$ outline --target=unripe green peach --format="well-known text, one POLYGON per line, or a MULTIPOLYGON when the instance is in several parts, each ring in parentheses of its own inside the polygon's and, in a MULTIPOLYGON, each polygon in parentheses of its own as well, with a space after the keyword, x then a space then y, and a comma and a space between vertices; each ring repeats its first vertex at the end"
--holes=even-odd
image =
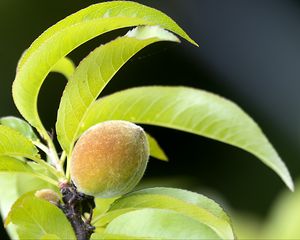
POLYGON ((134 188, 143 176, 149 157, 149 148, 147 139, 144 130, 140 127, 132 123, 125 121, 115 120, 100 123, 88 129, 79 139, 74 147, 71 158, 70 172, 72 180, 79 192, 97 197, 108 198, 125 194, 134 188))

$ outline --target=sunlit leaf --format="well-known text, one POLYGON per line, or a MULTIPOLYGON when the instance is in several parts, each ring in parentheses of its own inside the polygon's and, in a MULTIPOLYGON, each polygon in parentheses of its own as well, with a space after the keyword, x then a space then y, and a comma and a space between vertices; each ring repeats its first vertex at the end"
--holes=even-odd
POLYGON ((234 236, 230 222, 228 217, 219 205, 205 196, 185 190, 170 188, 152 188, 138 191, 128 194, 114 202, 106 215, 105 215, 96 222, 96 226, 104 226, 117 217, 127 212, 137 209, 150 208, 167 209, 172 210, 190 217, 211 228, 223 239, 233 239, 234 236))
MULTIPOLYGON (((5 219, 13 204, 20 196, 28 192, 43 189, 52 189, 58 192, 58 188, 53 185, 38 178, 34 175, 25 174, 21 173, 0 173, 0 186, 6 186, 4 187, 0 187, 0 208, 1 214, 3 219, 5 219)), ((10 224, 6 229, 11 239, 18 239, 16 230, 14 225, 10 224)), ((44 168, 41 168, 38 164, 32 163, 33 164, 28 164, 37 172, 41 174, 47 175, 44 168)))
POLYGON ((9 117, 4 117, 0 118, 0 124, 3 125, 7 126, 16 130, 24 135, 24 136, 33 141, 37 141, 38 139, 31 126, 25 121, 19 118, 11 116, 7 116, 9 117))
POLYGON ((273 170, 280 176, 290 189, 293 189, 293 182, 285 165, 271 144, 256 123, 240 108, 232 102, 216 95, 205 91, 183 87, 140 87, 116 93, 99 100, 92 106, 82 126, 82 131, 102 121, 115 119, 126 120, 138 123, 147 124, 171 128, 196 134, 227 143, 245 150, 253 154, 273 170))
POLYGON ((52 67, 51 71, 59 73, 63 75, 68 79, 71 77, 75 70, 75 66, 71 59, 70 59, 66 57, 61 59, 52 67))
MULTIPOLYGON (((7 214, 13 203, 22 195, 27 192, 43 189, 52 189, 58 191, 58 187, 39 178, 35 175, 24 173, 13 173, 4 172, 0 174, 0 186, 6 186, 1 188, 0 189, 0 209, 3 216, 6 217, 7 214)), ((33 163, 28 163, 31 169, 34 169, 34 172, 40 174, 47 176, 51 176, 45 169, 37 164, 33 163)))
POLYGON ((93 5, 67 17, 47 30, 37 39, 33 43, 23 55, 18 66, 16 78, 13 85, 13 95, 14 101, 18 109, 26 120, 32 125, 37 128, 42 135, 46 138, 47 134, 40 120, 37 109, 37 98, 42 84, 47 75, 57 62, 74 49, 90 39, 109 31, 125 27, 141 25, 159 25, 163 28, 167 29, 176 33, 194 44, 196 43, 171 19, 160 11, 133 2, 113 1, 114 2, 101 3, 93 5))
POLYGON ((150 155, 158 159, 166 161, 168 160, 168 158, 162 149, 159 145, 158 143, 150 134, 146 134, 149 144, 150 150, 150 155))
POLYGON ((136 237, 132 237, 127 235, 113 234, 97 233, 98 232, 94 233, 91 237, 91 240, 117 240, 115 239, 122 240, 139 240, 148 239, 146 238, 136 237))
POLYGON ((41 240, 61 240, 61 238, 54 234, 47 234, 43 235, 40 239, 41 240))
POLYGON ((172 34, 158 27, 141 27, 131 31, 126 35, 99 47, 95 50, 80 63, 66 87, 59 106, 57 124, 56 123, 57 135, 60 143, 64 150, 68 153, 72 147, 78 135, 84 117, 90 106, 96 99, 106 85, 123 65, 135 54, 142 49, 150 44, 160 41, 177 41, 178 39, 172 34))
POLYGON ((191 218, 177 212, 169 210, 155 209, 143 209, 130 212, 122 215, 113 220, 107 227, 104 232, 108 234, 116 234, 125 235, 129 237, 145 238, 166 239, 181 239, 220 239, 215 232, 205 225, 191 218))
POLYGON ((20 239, 40 239, 47 235, 54 236, 54 235, 58 236, 62 239, 76 239, 74 232, 70 223, 64 214, 59 208, 52 204, 44 200, 35 197, 31 194, 25 194, 15 202, 6 220, 6 224, 13 223, 16 227, 20 239))
POLYGON ((1 156, 22 157, 28 158, 38 163, 42 166, 47 169, 54 174, 54 175, 59 176, 59 174, 56 169, 55 169, 40 158, 38 151, 31 141, 28 139, 18 131, 12 128, 2 125, 0 125, 0 156, 1 156))
MULTIPOLYGON (((0 186, 6 186, 4 187, 0 187, 0 211, 3 219, 5 219, 10 209, 13 204, 19 197, 25 193, 32 191, 43 189, 52 189, 59 192, 58 188, 54 185, 47 182, 37 177, 36 174, 42 174, 40 175, 51 177, 51 173, 48 173, 46 169, 33 162, 28 162, 27 165, 29 165, 31 170, 32 168, 35 174, 31 174, 31 172, 17 172, 19 173, 13 172, 0 172, 0 186)), ((12 239, 18 239, 14 224, 6 227, 6 230, 11 238, 12 239)), ((7 156, 1 156, 1 158, 6 157, 7 156)))
POLYGON ((30 140, 29 140, 23 135, 19 132, 18 131, 3 125, 0 125, 0 156, 3 155, 21 157, 26 157, 31 159, 35 159, 38 158, 38 151, 30 140))

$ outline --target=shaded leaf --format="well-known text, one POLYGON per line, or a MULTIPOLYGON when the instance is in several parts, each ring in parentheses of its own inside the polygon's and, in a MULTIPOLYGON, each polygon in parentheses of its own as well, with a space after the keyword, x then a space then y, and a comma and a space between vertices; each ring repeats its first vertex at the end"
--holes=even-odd
POLYGON ((47 75, 57 62, 64 57, 74 49, 90 39, 109 31, 125 27, 141 25, 159 25, 163 28, 173 31, 194 44, 196 43, 171 19, 160 11, 132 2, 128 2, 112 1, 114 2, 101 3, 93 5, 69 16, 48 29, 41 36, 35 40, 19 61, 16 78, 13 85, 13 95, 14 101, 18 109, 25 119, 33 126, 37 128, 44 138, 47 136, 38 114, 37 107, 37 98, 42 84, 47 75))
POLYGON ((96 219, 101 216, 107 212, 111 205, 117 198, 95 198, 95 204, 96 206, 93 212, 93 219, 96 219))
POLYGON ((116 234, 125 235, 129 237, 146 238, 171 239, 221 239, 210 228, 203 224, 191 218, 184 215, 171 210, 153 209, 143 209, 130 212, 122 215, 113 220, 107 227, 104 233, 111 234, 116 234))
POLYGON ((4 117, 0 118, 0 124, 3 125, 7 126, 16 130, 22 134, 29 139, 33 141, 37 141, 38 139, 31 126, 25 121, 19 118, 11 116, 6 116, 8 117, 4 117))
POLYGON ((168 161, 168 158, 165 153, 159 145, 158 143, 150 134, 146 133, 147 138, 149 143, 150 153, 151 156, 161 160, 168 161))
POLYGON ((251 153, 276 172, 283 180, 290 189, 293 189, 293 182, 285 165, 271 144, 256 123, 240 108, 232 102, 216 95, 205 91, 183 87, 140 87, 119 92, 106 97, 97 101, 91 108, 84 122, 82 130, 83 131, 101 121, 117 119, 158 126, 166 127, 193 133, 233 145, 251 153))
POLYGON ((57 235, 62 239, 76 239, 74 232, 71 225, 64 214, 59 208, 52 204, 44 200, 39 199, 33 196, 32 193, 28 193, 19 198, 14 204, 6 220, 6 224, 13 223, 16 227, 20 239, 42 239, 45 235, 52 236, 57 235))
POLYGON ((66 87, 59 106, 56 128, 59 141, 64 150, 69 153, 73 146, 73 145, 77 138, 84 117, 90 106, 96 99, 107 84, 117 72, 132 56, 145 47, 153 43, 160 41, 177 41, 178 39, 172 34, 158 27, 141 27, 131 31, 126 35, 99 47, 89 55, 80 63, 66 87))
POLYGON ((300 178, 296 183, 296 188, 294 193, 287 192, 283 192, 275 202, 274 206, 272 206, 270 214, 263 229, 261 237, 263 239, 300 239, 300 205, 300 178))

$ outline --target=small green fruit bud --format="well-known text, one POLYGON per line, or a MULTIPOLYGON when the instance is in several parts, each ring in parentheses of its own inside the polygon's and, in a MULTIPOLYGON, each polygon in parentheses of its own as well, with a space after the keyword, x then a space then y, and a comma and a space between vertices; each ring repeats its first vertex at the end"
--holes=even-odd
POLYGON ((70 171, 72 180, 80 192, 97 197, 108 198, 125 194, 134 188, 143 176, 149 157, 149 148, 147 139, 144 130, 140 127, 132 123, 125 121, 106 121, 98 124, 88 129, 79 139, 74 147, 71 159, 70 171))
POLYGON ((54 204, 58 204, 60 200, 60 198, 59 194, 51 189, 43 189, 35 192, 35 196, 38 198, 43 199, 50 202, 54 204))

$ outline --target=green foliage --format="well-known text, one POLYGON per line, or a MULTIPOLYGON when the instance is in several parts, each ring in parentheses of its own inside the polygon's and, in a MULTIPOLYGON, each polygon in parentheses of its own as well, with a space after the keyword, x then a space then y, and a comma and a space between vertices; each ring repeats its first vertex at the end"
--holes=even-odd
POLYGON ((51 236, 51 239, 57 239, 58 235, 62 239, 76 239, 76 238, 70 223, 68 221, 62 211, 54 205, 44 200, 42 200, 33 196, 32 193, 27 193, 21 197, 16 201, 12 207, 10 212, 6 220, 6 224, 9 224, 11 222, 17 226, 17 231, 20 239, 45 239, 51 236), (54 235, 56 238, 52 238, 54 235))
POLYGON ((68 79, 72 76, 75 70, 75 66, 73 62, 68 58, 66 57, 61 59, 52 67, 51 71, 59 73, 63 75, 68 79))
MULTIPOLYGON (((45 169, 36 164, 32 164, 28 163, 33 170, 34 168, 35 175, 31 174, 23 173, 1 172, 0 177, 0 185, 5 187, 0 187, 0 210, 3 218, 5 219, 14 202, 21 196, 26 193, 37 190, 47 188, 51 188, 54 190, 58 191, 58 188, 44 180, 36 176, 37 173, 44 175, 48 175, 45 169)), ((10 224, 7 229, 12 239, 18 239, 18 236, 15 230, 15 225, 10 224)))
POLYGON ((22 161, 8 156, 4 156, 0 157, 0 173, 1 171, 10 172, 18 172, 25 173, 34 174, 34 170, 25 162, 22 161))
POLYGON ((96 227, 105 227, 108 223, 108 227, 112 221, 122 215, 135 210, 147 208, 160 209, 166 209, 171 210, 186 216, 210 228, 222 239, 233 239, 234 235, 230 223, 228 216, 223 211, 218 204, 204 196, 184 190, 168 188, 154 188, 150 189, 146 189, 131 193, 115 201, 112 205, 107 213, 94 220, 96 227))
POLYGON ((99 122, 111 119, 121 119, 139 123, 171 128, 197 134, 230 144, 245 150, 253 154, 259 158, 268 166, 278 173, 288 186, 293 190, 293 183, 286 167, 274 149, 255 122, 235 104, 225 99, 211 93, 190 88, 180 87, 140 87, 119 92, 99 100, 91 107, 83 123, 82 131, 99 122))
POLYGON ((131 31, 125 36, 117 39, 107 44, 101 46, 92 52, 89 56, 84 59, 76 69, 71 79, 68 83, 63 94, 58 112, 58 116, 56 128, 57 130, 58 138, 64 150, 69 153, 78 136, 79 129, 82 127, 84 117, 90 106, 96 99, 100 93, 120 68, 123 65, 135 54, 148 45, 160 41, 179 41, 176 37, 170 33, 157 27, 142 27, 131 31), (75 100, 77 104, 72 104, 75 100))
POLYGON ((55 65, 61 59, 74 49, 85 42, 108 31, 125 27, 141 25, 159 25, 163 28, 170 30, 180 35, 195 44, 181 28, 171 19, 159 11, 133 2, 123 2, 115 1, 105 3, 95 4, 68 17, 53 26, 43 33, 30 47, 23 55, 18 66, 16 78, 13 85, 13 96, 16 105, 23 117, 41 133, 43 137, 47 138, 47 134, 39 118, 37 107, 37 99, 40 88, 47 75, 55 65))
POLYGON ((19 157, 24 157, 29 158, 33 160, 39 158, 38 151, 30 140, 29 140, 23 135, 19 132, 9 127, 3 126, 5 125, 0 125, 0 155, 5 155, 19 157))
POLYGON ((10 116, 8 117, 4 117, 0 118, 0 124, 14 129, 16 130, 32 141, 37 141, 38 139, 31 126, 25 121, 19 118, 10 116))
POLYGON ((171 210, 159 209, 141 209, 124 214, 113 220, 107 227, 104 233, 111 234, 115 234, 139 238, 144 238, 175 239, 220 239, 215 232, 214 232, 208 227, 191 218, 177 212, 171 210))
POLYGON ((147 134, 146 135, 149 143, 150 151, 150 155, 156 158, 161 160, 168 161, 168 157, 167 156, 163 150, 159 145, 158 143, 151 135, 147 134))
MULTIPOLYGON (((105 87, 122 66, 139 51, 151 44, 162 41, 179 42, 174 33, 197 45, 174 21, 160 11, 133 2, 121 1, 94 4, 64 19, 47 30, 25 51, 18 64, 16 78, 13 85, 13 97, 18 110, 29 123, 21 119, 13 117, 0 118, 0 184, 6 188, 0 190, 0 206, 3 217, 7 217, 6 224, 15 229, 10 232, 14 239, 17 235, 21 239, 76 239, 75 233, 65 214, 56 206, 46 201, 36 198, 31 191, 52 187, 58 193, 69 180, 70 157, 75 143, 82 133, 97 123, 107 120, 125 120, 138 123, 171 128, 211 138, 240 148, 254 155, 278 174, 290 189, 293 189, 293 182, 286 167, 269 141, 251 117, 231 101, 204 91, 185 87, 142 87, 130 89, 97 99, 105 87), (68 81, 60 103, 56 125, 58 140, 63 151, 60 156, 51 138, 41 122, 37 108, 38 94, 43 83, 50 71, 63 74, 68 81), (91 53, 76 67, 66 55, 85 42, 102 34, 115 29, 138 26, 127 34, 97 48, 91 53), (41 159, 40 152, 44 152, 46 159, 41 159), (30 125, 37 129, 38 137, 30 125)), ((153 188, 138 191, 111 199, 97 199, 92 224, 97 227, 91 239, 234 239, 234 233, 228 216, 218 204, 202 195, 179 189, 163 188, 153 188)), ((154 138, 147 134, 151 156, 166 161, 167 157, 154 138)), ((286 200, 293 206, 295 200, 286 200)), ((87 213, 81 212, 84 217, 90 217, 87 213)))

